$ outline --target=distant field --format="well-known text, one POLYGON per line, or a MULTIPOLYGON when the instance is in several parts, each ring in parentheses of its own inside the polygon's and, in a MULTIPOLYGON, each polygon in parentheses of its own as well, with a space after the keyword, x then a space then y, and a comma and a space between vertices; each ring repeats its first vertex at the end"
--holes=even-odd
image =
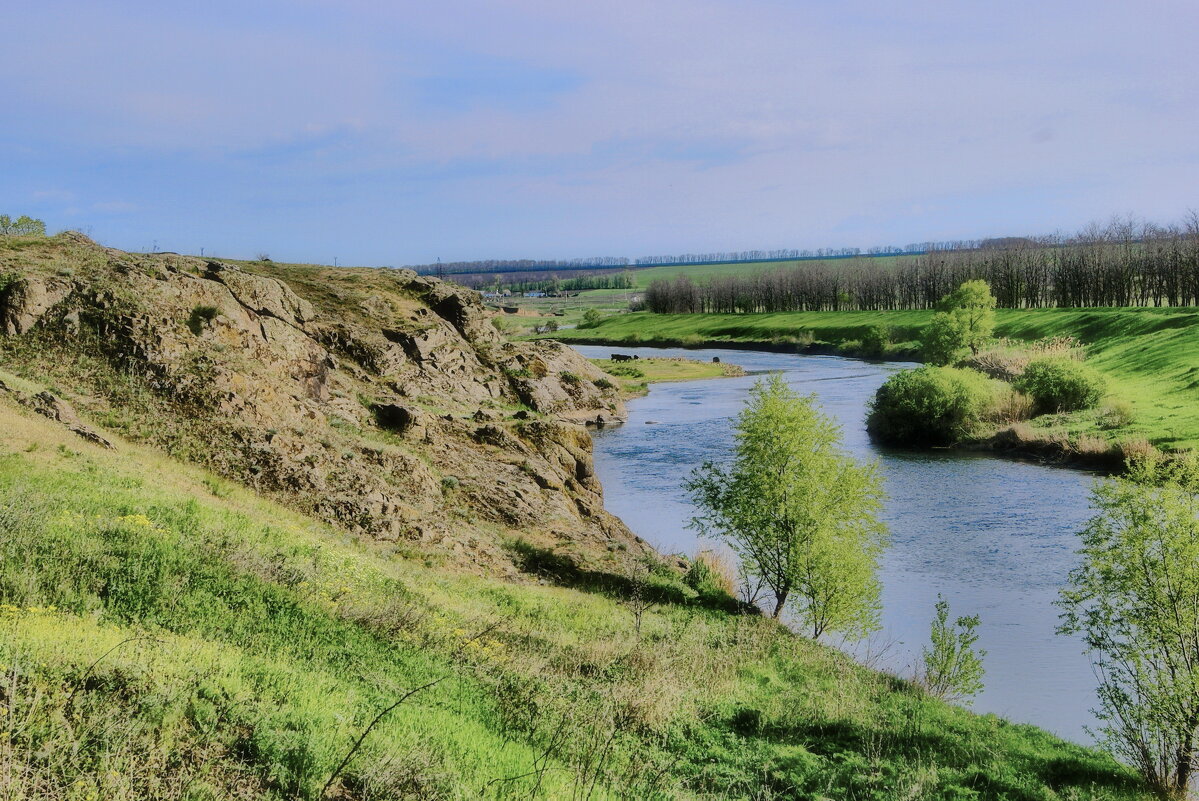
MULTIPOLYGON (((696 280, 706 280, 714 276, 751 274, 785 268, 791 268, 802 265, 813 265, 831 262, 838 265, 845 265, 853 262, 852 258, 782 260, 766 262, 694 264, 653 267, 634 270, 632 273, 637 289, 645 289, 653 280, 662 278, 671 279, 684 274, 696 280)), ((861 257, 869 258, 871 262, 890 265, 895 264, 897 260, 914 258, 910 256, 861 257)), ((602 290, 610 293, 614 290, 602 290)))
MULTIPOLYGON (((586 308, 593 307, 604 309, 625 309, 634 297, 644 292, 651 282, 658 279, 672 279, 683 274, 701 283, 715 276, 747 275, 801 265, 812 265, 824 263, 844 264, 852 259, 830 259, 783 260, 746 263, 742 262, 675 265, 634 269, 630 270, 635 286, 630 289, 607 289, 583 290, 578 295, 567 298, 518 298, 505 299, 504 303, 533 309, 543 313, 564 311, 570 323, 574 323, 586 308)), ((879 261, 894 264, 897 259, 912 258, 911 256, 876 257, 879 261)))
MULTIPOLYGON (((1090 363, 1109 377, 1111 396, 1128 401, 1136 411, 1136 422, 1120 432, 1101 432, 1102 437, 1142 436, 1159 446, 1173 448, 1199 448, 1199 308, 1105 308, 1101 309, 1074 309, 998 310, 996 335, 1024 341, 1063 335, 1074 336, 1087 345, 1090 363)), ((627 344, 671 343, 685 346, 755 344, 785 345, 810 341, 833 344, 859 339, 870 325, 885 321, 893 326, 895 343, 912 343, 932 311, 897 311, 893 312, 807 312, 764 314, 732 314, 656 315, 645 312, 608 317, 596 328, 559 331, 553 337, 563 340, 585 340, 627 344)), ((1093 417, 1082 412, 1053 422, 1069 434, 1096 432, 1093 417)))

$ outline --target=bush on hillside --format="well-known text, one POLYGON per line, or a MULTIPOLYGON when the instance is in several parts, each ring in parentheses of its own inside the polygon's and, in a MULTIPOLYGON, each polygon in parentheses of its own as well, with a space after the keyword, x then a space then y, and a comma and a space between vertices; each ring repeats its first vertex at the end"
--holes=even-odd
POLYGON ((998 384, 973 370, 944 367, 923 367, 894 373, 879 389, 871 402, 867 420, 867 428, 870 434, 881 442, 898 445, 949 445, 963 437, 991 411, 997 396, 998 384))
POLYGON ((597 309, 591 308, 586 310, 581 320, 578 324, 577 328, 594 328, 600 323, 603 318, 602 314, 597 309))
POLYGON ((892 327, 885 323, 879 323, 870 327, 862 337, 862 350, 867 355, 875 357, 882 357, 891 343, 893 334, 892 327))
POLYGON ((1016 383, 1016 387, 1033 398, 1037 413, 1067 412, 1093 408, 1099 404, 1106 392, 1106 382, 1102 375, 1084 363, 1064 358, 1044 358, 1031 361, 1016 383))

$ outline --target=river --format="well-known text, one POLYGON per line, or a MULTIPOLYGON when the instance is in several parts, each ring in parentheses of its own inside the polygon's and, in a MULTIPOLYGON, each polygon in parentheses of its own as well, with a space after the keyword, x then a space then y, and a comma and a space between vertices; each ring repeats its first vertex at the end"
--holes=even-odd
POLYGON ((731 426, 759 372, 779 371, 796 391, 815 394, 822 409, 842 423, 845 448, 858 459, 877 459, 888 497, 884 514, 892 539, 880 567, 883 595, 882 631, 867 644, 849 648, 882 669, 910 677, 928 633, 938 592, 949 601, 951 615, 980 614, 979 647, 986 648, 984 688, 972 708, 1033 724, 1080 743, 1091 741, 1083 727, 1093 724, 1095 676, 1078 640, 1055 634, 1058 612, 1053 603, 1069 570, 1076 564, 1077 533, 1090 515, 1088 496, 1094 477, 1088 473, 977 454, 942 451, 915 453, 879 448, 870 442, 863 426, 867 402, 888 374, 909 364, 863 362, 839 357, 712 349, 692 350, 611 346, 576 346, 586 357, 605 358, 612 352, 709 360, 713 357, 743 366, 751 376, 653 385, 648 396, 630 401, 628 423, 594 432, 596 469, 605 489, 605 507, 661 552, 692 555, 705 546, 686 525, 694 511, 682 486, 690 471, 704 461, 726 459, 733 442, 731 426))

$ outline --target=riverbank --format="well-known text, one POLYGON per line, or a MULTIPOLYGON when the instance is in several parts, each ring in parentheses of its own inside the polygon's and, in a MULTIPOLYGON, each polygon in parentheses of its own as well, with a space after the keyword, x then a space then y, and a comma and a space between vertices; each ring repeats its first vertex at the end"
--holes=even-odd
MULTIPOLYGON (((959 445, 965 447, 1078 463, 1106 469, 1122 461, 1126 452, 1148 444, 1165 451, 1199 448, 1199 310, 1187 308, 1130 308, 1122 309, 1065 309, 997 310, 996 336, 1023 343, 1058 336, 1075 336, 1085 347, 1089 364, 1107 377, 1111 399, 1127 406, 1133 413, 1118 426, 1097 410, 1038 417, 1019 425, 1014 431, 999 426, 959 445)), ((730 315, 658 315, 642 312, 605 318, 596 327, 556 332, 555 337, 566 342, 696 348, 707 347, 863 356, 861 341, 870 327, 882 323, 891 326, 892 342, 881 357, 890 360, 917 360, 917 336, 933 313, 928 311, 895 311, 891 312, 812 312, 730 315)))
POLYGON ((739 377, 747 374, 739 365, 723 362, 704 361, 680 357, 655 357, 651 358, 625 359, 612 359, 590 358, 591 362, 608 374, 618 379, 622 398, 627 399, 643 396, 649 392, 649 385, 655 383, 689 381, 728 377, 739 377))

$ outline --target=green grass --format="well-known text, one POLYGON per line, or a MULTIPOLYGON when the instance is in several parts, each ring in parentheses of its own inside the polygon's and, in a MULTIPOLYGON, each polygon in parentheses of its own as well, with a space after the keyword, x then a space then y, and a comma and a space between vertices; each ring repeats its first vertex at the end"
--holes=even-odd
MULTIPOLYGON (((997 310, 996 336, 1028 341, 1062 335, 1075 336, 1087 346, 1088 362, 1108 378, 1112 397, 1131 403, 1137 419, 1119 432, 1099 432, 1092 412, 1040 421, 1072 434, 1092 432, 1108 437, 1143 437, 1162 448, 1199 448, 1199 310, 1191 308, 1109 308, 1105 309, 1075 309, 997 310)), ((605 318, 597 328, 561 331, 553 336, 562 340, 602 341, 627 345, 642 344, 785 345, 813 342, 833 344, 861 338, 870 325, 881 322, 891 323, 901 353, 910 353, 921 328, 933 313, 925 311, 898 311, 890 312, 807 312, 764 314, 659 315, 640 313, 605 318)))
POLYGON ((648 582, 657 601, 636 636, 624 577, 580 573, 564 557, 529 547, 515 549, 544 583, 444 571, 402 556, 410 546, 360 542, 157 452, 116 439, 117 451, 100 450, 47 421, 0 403, 0 792, 1 799, 118 799, 317 798, 330 778, 337 798, 686 798, 709 799, 833 798, 1144 799, 1139 783, 1107 758, 1034 729, 945 705, 906 682, 871 672, 760 617, 731 615, 695 595, 670 571, 659 567, 648 582), (336 770, 372 720, 405 693, 435 680, 377 723, 343 770, 336 770))
POLYGON ((686 381, 745 375, 743 369, 734 364, 676 358, 644 358, 631 362, 615 362, 609 359, 591 359, 592 363, 619 380, 623 393, 627 398, 646 394, 650 383, 686 381))

